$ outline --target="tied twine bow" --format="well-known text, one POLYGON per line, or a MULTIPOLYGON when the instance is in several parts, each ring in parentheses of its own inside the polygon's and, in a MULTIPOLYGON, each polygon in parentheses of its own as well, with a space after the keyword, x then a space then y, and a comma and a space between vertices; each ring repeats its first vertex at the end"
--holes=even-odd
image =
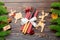
POLYGON ((34 21, 38 20, 36 19, 38 18, 34 17, 29 20, 26 18, 22 18, 21 21, 21 25, 23 25, 27 23, 27 22, 31 22, 31 24, 35 27, 37 25, 34 21))

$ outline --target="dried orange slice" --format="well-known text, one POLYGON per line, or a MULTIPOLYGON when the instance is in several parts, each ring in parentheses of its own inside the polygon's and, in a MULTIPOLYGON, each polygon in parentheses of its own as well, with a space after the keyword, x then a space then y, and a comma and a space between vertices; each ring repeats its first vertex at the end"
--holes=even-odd
POLYGON ((54 13, 55 14, 51 14, 51 18, 53 19, 57 19, 58 17, 58 15, 54 13))

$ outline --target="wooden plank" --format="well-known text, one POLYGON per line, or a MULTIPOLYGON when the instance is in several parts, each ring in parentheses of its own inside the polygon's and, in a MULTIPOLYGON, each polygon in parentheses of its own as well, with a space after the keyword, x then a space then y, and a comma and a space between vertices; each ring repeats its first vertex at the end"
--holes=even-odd
MULTIPOLYGON (((7 7, 8 11, 12 10, 10 9, 17 10, 17 12, 23 11, 23 8, 15 7, 7 7)), ((50 7, 37 7, 37 10, 38 8, 41 12, 42 9, 46 11, 47 13, 50 9, 50 7)))
POLYGON ((60 1, 60 0, 0 0, 0 1, 7 2, 53 2, 51 1, 55 2, 56 1, 60 1))
POLYGON ((50 3, 46 4, 48 3, 5 3, 5 5, 9 10, 12 9, 19 9, 20 10, 22 8, 29 6, 31 6, 35 8, 44 8, 48 7, 49 8, 50 7, 50 3))
POLYGON ((5 6, 10 7, 17 7, 24 6, 22 7, 27 6, 38 7, 50 7, 50 4, 52 3, 5 3, 5 6))
POLYGON ((44 9, 44 10, 48 9, 49 11, 50 7, 50 6, 52 2, 56 2, 60 0, 0 0, 1 1, 5 2, 5 5, 8 9, 9 10, 13 9, 14 11, 14 9, 18 11, 22 10, 23 8, 27 6, 31 6, 37 8, 41 10, 44 9))

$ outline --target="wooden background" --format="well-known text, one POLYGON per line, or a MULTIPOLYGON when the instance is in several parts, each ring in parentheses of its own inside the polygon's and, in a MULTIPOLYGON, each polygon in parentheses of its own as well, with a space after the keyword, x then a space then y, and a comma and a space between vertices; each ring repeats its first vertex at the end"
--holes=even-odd
MULTIPOLYGON (((15 25, 14 21, 15 21, 14 19, 10 25, 12 26, 11 33, 10 35, 6 37, 6 40, 59 40, 60 38, 56 38, 54 33, 52 33, 48 27, 50 27, 47 25, 51 24, 47 21, 46 22, 46 26, 44 30, 45 31, 41 33, 40 30, 40 29, 34 31, 36 32, 35 35, 30 36, 28 35, 23 35, 21 31, 20 33, 20 26, 21 28, 20 23, 21 21, 18 20, 18 21, 15 25)), ((56 2, 60 1, 60 0, 0 0, 1 1, 5 2, 5 6, 7 6, 8 10, 13 9, 17 10, 18 11, 22 10, 25 6, 32 6, 41 10, 44 9, 47 13, 50 9, 50 6, 52 2, 56 2)), ((24 16, 24 15, 23 14, 23 16, 24 16)), ((48 18, 48 20, 49 20, 49 19, 48 18)))
POLYGON ((5 2, 5 7, 6 5, 9 11, 11 9, 19 11, 23 9, 23 8, 27 6, 31 6, 37 8, 41 10, 43 9, 48 12, 50 8, 51 3, 55 2, 59 2, 60 0, 0 0, 1 1, 5 2))

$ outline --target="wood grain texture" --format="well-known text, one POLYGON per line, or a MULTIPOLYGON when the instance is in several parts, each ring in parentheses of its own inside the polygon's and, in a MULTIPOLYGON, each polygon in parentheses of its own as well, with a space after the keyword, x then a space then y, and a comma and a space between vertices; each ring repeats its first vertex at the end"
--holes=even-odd
POLYGON ((0 0, 0 1, 7 2, 51 2, 54 1, 52 2, 58 1, 60 0, 0 0))
POLYGON ((0 0, 0 1, 5 2, 5 5, 9 11, 11 9, 19 11, 23 9, 23 8, 27 6, 31 6, 35 8, 37 8, 41 10, 43 9, 48 11, 50 8, 51 3, 55 2, 59 2, 60 0, 0 0))

